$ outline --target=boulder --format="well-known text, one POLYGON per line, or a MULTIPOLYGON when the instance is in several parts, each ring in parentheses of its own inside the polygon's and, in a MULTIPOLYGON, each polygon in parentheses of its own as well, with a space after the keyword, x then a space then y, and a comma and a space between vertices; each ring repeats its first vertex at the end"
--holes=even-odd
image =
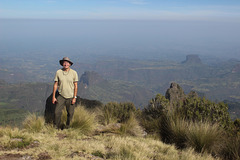
MULTIPOLYGON (((52 94, 47 98, 46 102, 44 116, 46 124, 47 123, 52 123, 54 120, 54 115, 56 106, 57 105, 52 103, 52 94)), ((90 100, 82 98, 81 99, 78 95, 77 97, 77 100, 75 106, 86 106, 84 107, 89 108, 93 109, 91 108, 101 107, 103 105, 100 101, 94 100, 90 100)), ((60 95, 58 94, 60 93, 56 92, 56 97, 60 95)))

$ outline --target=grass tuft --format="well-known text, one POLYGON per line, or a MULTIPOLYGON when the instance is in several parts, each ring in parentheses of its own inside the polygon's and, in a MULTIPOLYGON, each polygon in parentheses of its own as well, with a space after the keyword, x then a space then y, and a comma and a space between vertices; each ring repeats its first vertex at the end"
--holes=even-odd
POLYGON ((189 127, 189 123, 183 119, 179 118, 175 118, 177 119, 171 120, 171 125, 172 137, 171 137, 177 148, 182 149, 184 149, 186 147, 187 137, 188 129, 189 127))
POLYGON ((124 124, 123 122, 120 128, 120 133, 124 135, 137 136, 143 136, 143 130, 141 126, 140 126, 138 121, 137 120, 133 114, 124 124))
POLYGON ((34 114, 29 114, 23 122, 22 125, 23 123, 23 128, 30 132, 39 132, 43 129, 45 122, 44 118, 42 116, 38 117, 37 118, 36 114, 32 113, 34 114))
POLYGON ((9 127, 5 127, 7 128, 1 128, 1 134, 2 136, 0 138, 0 145, 7 149, 22 148, 26 147, 26 146, 30 145, 33 140, 30 134, 25 133, 17 128, 13 128, 13 129, 9 127))
POLYGON ((219 153, 219 152, 222 147, 224 142, 223 138, 224 132, 219 126, 218 124, 212 124, 208 122, 191 122, 189 125, 189 131, 187 135, 187 146, 188 146, 195 149, 194 150, 200 153, 219 153))
POLYGON ((80 106, 79 106, 75 108, 74 115, 72 120, 70 124, 71 127, 75 129, 77 129, 81 132, 79 133, 86 134, 91 134, 94 130, 96 125, 95 122, 95 115, 93 113, 89 113, 84 107, 80 106))

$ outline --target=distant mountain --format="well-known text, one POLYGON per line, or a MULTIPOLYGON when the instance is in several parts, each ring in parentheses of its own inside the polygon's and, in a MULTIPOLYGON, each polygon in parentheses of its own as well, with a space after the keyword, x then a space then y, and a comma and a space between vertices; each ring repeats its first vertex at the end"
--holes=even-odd
POLYGON ((185 64, 202 64, 201 60, 198 55, 187 55, 186 58, 186 60, 181 63, 185 64))

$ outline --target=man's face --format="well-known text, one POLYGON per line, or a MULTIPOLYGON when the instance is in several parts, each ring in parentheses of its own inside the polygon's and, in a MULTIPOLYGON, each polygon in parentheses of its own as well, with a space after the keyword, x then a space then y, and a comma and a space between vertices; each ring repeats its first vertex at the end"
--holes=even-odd
POLYGON ((68 61, 64 61, 63 63, 63 67, 64 69, 68 69, 71 65, 68 61))

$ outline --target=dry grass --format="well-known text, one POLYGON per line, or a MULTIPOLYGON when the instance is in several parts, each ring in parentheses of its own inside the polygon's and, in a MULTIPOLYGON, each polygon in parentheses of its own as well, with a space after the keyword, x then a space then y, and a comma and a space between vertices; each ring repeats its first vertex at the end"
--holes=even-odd
POLYGON ((219 152, 225 144, 224 137, 224 131, 220 128, 218 124, 212 124, 208 122, 194 122, 196 123, 191 122, 189 126, 189 130, 187 134, 187 145, 195 149, 195 151, 202 153, 206 152, 214 154, 219 153, 221 152, 219 152))
POLYGON ((29 145, 30 145, 33 140, 31 135, 23 130, 19 130, 18 128, 14 128, 6 127, 4 128, 0 128, 0 147, 7 149, 23 148, 29 145))
POLYGON ((12 128, 8 127, 4 128, 0 128, 0 160, 1 156, 14 154, 21 155, 26 155, 32 159, 40 159, 46 157, 59 160, 70 160, 93 159, 98 160, 102 159, 121 160, 150 160, 154 159, 173 160, 210 160, 215 159, 207 154, 198 154, 193 151, 193 149, 185 150, 178 150, 172 145, 165 144, 158 140, 152 138, 140 136, 142 134, 142 130, 134 116, 124 123, 122 123, 119 132, 103 132, 97 135, 93 134, 97 127, 95 114, 90 113, 82 107, 77 107, 75 111, 73 119, 71 123, 71 128, 62 130, 55 129, 54 125, 42 125, 42 121, 41 118, 31 114, 25 121, 25 129, 12 128), (122 131, 122 135, 118 133, 122 131))
POLYGON ((44 118, 42 116, 38 117, 37 118, 36 114, 32 113, 34 114, 29 114, 23 122, 23 128, 30 132, 38 132, 42 130, 44 126, 45 122, 44 118))
POLYGON ((94 130, 96 127, 95 118, 95 114, 88 111, 82 106, 79 106, 75 108, 74 115, 72 120, 70 126, 75 129, 78 129, 80 133, 85 134, 91 134, 94 130))
POLYGON ((132 115, 127 121, 128 122, 123 123, 120 128, 120 133, 123 135, 127 135, 140 137, 144 135, 144 133, 143 129, 139 124, 139 123, 135 117, 135 116, 132 115))
POLYGON ((214 159, 208 155, 202 155, 194 153, 193 150, 182 151, 178 150, 173 146, 164 144, 160 141, 149 138, 138 137, 118 136, 113 134, 111 135, 102 135, 88 136, 81 134, 77 134, 80 132, 76 129, 58 130, 50 126, 46 126, 39 132, 30 133, 25 130, 11 129, 10 128, 4 129, 0 129, 0 133, 4 136, 0 136, 1 143, 3 138, 10 133, 13 135, 15 132, 18 133, 25 134, 29 137, 33 137, 33 141, 39 142, 39 145, 34 147, 28 147, 21 150, 13 148, 0 150, 0 155, 7 154, 15 154, 28 155, 33 158, 38 159, 40 155, 44 153, 48 155, 53 159, 113 159, 117 160, 128 159, 153 159, 176 160, 180 159, 193 160, 209 160, 214 159), (3 130, 7 130, 4 133, 3 130))

